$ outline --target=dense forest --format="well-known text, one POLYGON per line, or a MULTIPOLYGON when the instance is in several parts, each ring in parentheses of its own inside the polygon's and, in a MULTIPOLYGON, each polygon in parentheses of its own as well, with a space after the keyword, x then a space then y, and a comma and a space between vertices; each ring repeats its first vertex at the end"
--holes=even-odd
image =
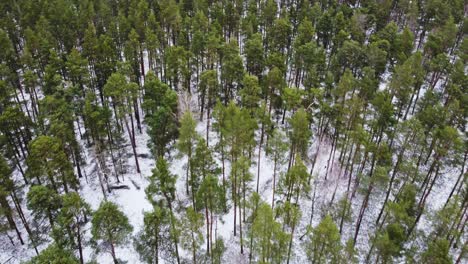
POLYGON ((39 0, 1 0, 0 5, 0 263, 58 264, 91 263, 314 263, 416 263, 439 264, 468 263, 468 132, 468 64, 468 5, 462 0, 39 0))

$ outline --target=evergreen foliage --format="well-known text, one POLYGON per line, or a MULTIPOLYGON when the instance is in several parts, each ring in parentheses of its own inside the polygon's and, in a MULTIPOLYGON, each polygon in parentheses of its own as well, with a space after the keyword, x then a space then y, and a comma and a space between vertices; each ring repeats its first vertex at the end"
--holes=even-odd
POLYGON ((114 1, 92 0, 2 0, 0 4, 0 209, 0 262, 55 263, 95 263, 110 260, 119 263, 140 261, 147 263, 414 263, 466 263, 467 257, 468 78, 467 71, 468 53, 466 3, 460 0, 377 0, 351 1, 259 0, 136 0, 114 1))

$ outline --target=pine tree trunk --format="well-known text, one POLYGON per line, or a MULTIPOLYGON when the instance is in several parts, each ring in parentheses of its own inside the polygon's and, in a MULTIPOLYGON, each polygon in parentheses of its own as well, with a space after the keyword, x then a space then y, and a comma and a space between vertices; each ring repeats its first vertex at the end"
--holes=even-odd
POLYGON ((313 173, 314 169, 317 159, 317 158, 319 154, 322 143, 321 144, 321 139, 319 139, 317 144, 318 144, 317 150, 312 163, 311 168, 309 175, 308 184, 312 183, 311 182, 312 176, 313 178, 313 173))
POLYGON ((208 105, 206 112, 207 110, 207 117, 206 134, 206 142, 208 148, 209 146, 209 139, 210 123, 210 109, 208 105))
POLYGON ((19 158, 24 157, 26 157, 26 155, 23 148, 21 143, 17 143, 15 142, 12 134, 8 131, 7 130, 6 134, 9 144, 12 148, 19 158), (18 148, 20 146, 21 154, 18 148))
MULTIPOLYGON (((416 219, 412 226, 410 228, 407 236, 411 235, 418 223, 425 207, 425 205, 427 198, 429 195, 435 182, 438 177, 439 171, 439 165, 437 165, 437 167, 435 170, 435 175, 431 183, 429 183, 428 189, 426 187, 425 190, 423 192, 421 199, 418 205, 418 210, 416 219), (426 188, 427 189, 427 193, 426 190, 426 188)), ((429 175, 432 173, 430 172, 427 174, 429 175)), ((434 161, 433 165, 435 163, 434 161)), ((438 158, 437 156, 436 159, 438 158)))
POLYGON ((460 253, 455 263, 455 264, 459 264, 463 262, 460 261, 465 258, 464 257, 466 253, 466 251, 468 247, 465 244, 464 247, 463 245, 460 253))
POLYGON ((326 182, 327 179, 329 170, 330 170, 330 162, 332 159, 332 155, 334 155, 335 150, 336 146, 336 142, 338 137, 338 131, 335 131, 335 133, 333 137, 332 144, 329 156, 327 162, 327 164, 325 176, 324 178, 326 182))
POLYGON ((259 190, 259 183, 260 175, 261 153, 263 141, 264 135, 264 125, 262 122, 261 133, 260 140, 258 150, 258 156, 257 173, 257 178, 256 191, 258 194, 259 190))
MULTIPOLYGON (((213 213, 211 209, 210 211, 210 234, 209 239, 211 248, 210 257, 210 258, 213 263, 213 253, 212 255, 213 245, 212 241, 213 239, 213 221, 214 223, 213 213)), ((216 239, 216 233, 215 235, 215 241, 216 239)), ((216 244, 216 241, 215 242, 216 244)))
POLYGON ((295 147, 294 149, 294 144, 291 144, 290 150, 289 152, 289 156, 288 167, 287 171, 289 172, 290 169, 292 165, 292 162, 295 150, 294 152, 295 147))
MULTIPOLYGON (((175 230, 175 225, 173 219, 174 215, 173 214, 172 202, 170 198, 166 195, 168 194, 164 194, 165 197, 167 201, 171 215, 170 218, 171 226, 173 233, 175 230)), ((180 260, 178 246, 178 239, 174 234, 173 236, 175 247, 175 251, 176 255, 177 263, 180 264, 180 260)))
MULTIPOLYGON (((113 140, 110 127, 108 122, 106 123, 107 131, 107 135, 109 142, 109 146, 108 146, 110 154, 111 154, 111 158, 115 174, 118 184, 119 182, 120 184, 119 173, 115 162, 116 160, 114 156, 113 149, 113 140)), ((102 141, 99 137, 95 140, 97 141, 96 144, 103 145, 102 141)), ((102 151, 99 147, 99 151, 97 148, 95 153, 100 156, 102 154, 101 151, 102 151)))
POLYGON ((232 197, 234 204, 234 225, 234 236, 238 235, 237 234, 236 224, 237 210, 237 172, 235 172, 234 175, 234 179, 232 187, 232 197))
POLYGON ((24 180, 25 184, 29 184, 29 182, 26 177, 24 171, 18 158, 15 152, 13 152, 13 158, 15 162, 15 164, 19 171, 22 176, 23 180, 24 180))
POLYGON ((274 211, 275 196, 276 182, 277 163, 277 159, 275 156, 274 165, 273 174, 273 178, 272 195, 272 206, 271 206, 274 211))
POLYGON ((134 154, 135 162, 137 173, 141 173, 139 164, 138 157, 136 150, 135 141, 134 142, 133 137, 128 124, 127 120, 124 118, 125 119, 124 121, 131 144, 133 153, 134 154))
MULTIPOLYGON (((188 162, 187 160, 186 175, 185 187, 186 189, 186 195, 190 194, 189 193, 189 173, 190 161, 190 157, 187 156, 188 162)), ((194 198, 192 195, 192 202, 194 205, 194 198)), ((192 187, 192 191, 193 193, 193 189, 192 187)))
POLYGON ((158 264, 159 262, 159 240, 157 234, 155 238, 156 242, 155 240, 155 256, 153 258, 155 264, 158 264))
POLYGON ((136 123, 137 121, 137 126, 139 133, 142 133, 142 130, 140 116, 138 104, 138 100, 135 98, 133 101, 133 107, 136 123))
POLYGON ((368 204, 370 194, 374 185, 370 184, 368 189, 367 192, 366 196, 363 201, 358 218, 358 220, 356 224, 356 228, 355 233, 353 239, 353 243, 356 244, 357 239, 360 229, 363 217, 368 204))
MULTIPOLYGON (((242 206, 240 205, 238 205, 239 209, 239 226, 240 242, 240 252, 241 254, 245 253, 243 251, 243 240, 242 223, 241 216, 242 206)), ((245 212, 244 213, 245 215, 245 212)))
POLYGON ((462 162, 461 172, 456 182, 449 195, 445 204, 444 203, 444 208, 446 207, 453 195, 454 194, 457 187, 464 176, 465 172, 465 168, 468 156, 468 151, 466 151, 464 157, 463 164, 462 162))
POLYGON ((76 154, 73 150, 71 153, 76 167, 77 169, 78 177, 81 178, 83 177, 81 169, 80 163, 77 157, 77 152, 76 154))
POLYGON ((79 224, 77 221, 77 237, 78 247, 80 262, 80 264, 84 264, 83 252, 82 247, 81 235, 80 230, 79 224))
MULTIPOLYGON (((357 239, 361 225, 363 217, 364 217, 365 211, 368 205, 369 199, 370 196, 374 186, 373 180, 372 180, 376 158, 376 153, 373 154, 373 159, 371 167, 370 175, 368 176, 372 179, 367 190, 366 195, 363 201, 358 218, 358 221, 357 221, 355 234, 353 240, 354 244, 356 244, 357 239)), ((380 140, 379 140, 378 145, 379 147, 380 141, 380 140)))
POLYGON ((16 233, 18 238, 20 241, 21 245, 24 245, 24 242, 15 222, 13 218, 12 211, 12 210, 6 198, 6 197, 1 196, 3 197, 0 197, 0 205, 9 225, 11 229, 14 229, 16 233))
MULTIPOLYGON (((200 112, 199 121, 202 122, 204 117, 205 103, 205 94, 206 94, 205 90, 202 90, 201 94, 197 97, 199 98, 200 112)), ((197 83, 199 83, 198 81, 197 79, 197 83)), ((198 74, 197 77, 198 79, 198 74)))
MULTIPOLYGON (((102 175, 103 170, 103 166, 101 165, 101 161, 98 160, 101 158, 97 158, 97 164, 99 169, 98 169, 97 173, 101 190, 103 194, 104 199, 106 202, 107 198, 107 194, 104 185, 102 175)), ((108 190, 110 191, 109 188, 108 190)))
POLYGON ((191 234, 192 242, 192 259, 194 264, 196 264, 197 263, 196 258, 196 249, 195 240, 194 233, 192 230, 191 234))
POLYGON ((461 233, 462 234, 463 234, 463 230, 466 225, 466 221, 468 221, 468 218, 464 217, 465 216, 468 209, 468 207, 464 205, 466 204, 468 200, 468 196, 465 196, 464 200, 460 207, 460 208, 457 213, 455 219, 452 223, 447 234, 447 240, 449 240, 449 245, 452 249, 452 245, 456 237, 457 241, 461 233), (458 232, 460 228, 461 226, 462 228, 461 232, 458 232))
MULTIPOLYGON (((452 243, 454 243, 454 240, 459 241, 461 234, 464 234, 464 231, 467 225, 468 219, 468 218, 464 218, 460 217, 460 220, 455 231, 457 232, 452 238, 449 244, 451 248, 453 244, 455 246, 457 242, 455 242, 455 245, 452 243)), ((466 214, 467 210, 466 206, 463 213, 466 214)))
MULTIPOLYGON (((399 169, 400 164, 403 158, 404 153, 406 149, 406 146, 409 140, 409 134, 405 139, 401 149, 398 155, 396 163, 393 169, 392 175, 389 184, 383 204, 376 221, 377 226, 378 225, 382 215, 384 211, 390 195, 396 175, 399 169)), ((415 134, 416 133, 414 133, 412 137, 411 137, 413 141, 415 134)))
MULTIPOLYGON (((140 45, 139 50, 140 66, 141 74, 143 78, 144 81, 145 79, 145 70, 144 63, 143 48, 141 44, 140 45)), ((140 80, 139 81, 140 83, 140 80)))
POLYGON ((119 263, 116 257, 114 245, 111 241, 110 243, 111 250, 111 254, 113 259, 114 264, 118 264, 119 263))
POLYGON ((36 243, 34 239, 33 238, 33 234, 27 221, 25 217, 19 200, 14 190, 10 195, 14 203, 16 210, 17 211, 21 221, 22 222, 25 229, 28 234, 30 240, 37 255, 39 255, 39 251, 38 251, 36 243))
POLYGON ((287 264, 289 264, 290 260, 292 246, 293 242, 293 238, 295 230, 296 224, 294 223, 292 227, 292 230, 290 239, 288 249, 287 264))
MULTIPOLYGON (((360 184, 360 180, 361 174, 364 168, 366 163, 367 163, 369 151, 367 150, 366 149, 364 156, 364 158, 359 168, 355 178, 352 195, 351 194, 351 198, 352 200, 355 196, 357 190, 360 184)), ((353 164, 354 166, 354 161, 353 164)))
MULTIPOLYGON (((208 207, 206 206, 205 205, 205 209, 206 227, 206 234, 207 250, 206 250, 208 255, 210 255, 210 224, 208 211, 208 207)), ((205 200, 205 204, 207 204, 206 198, 205 200)))

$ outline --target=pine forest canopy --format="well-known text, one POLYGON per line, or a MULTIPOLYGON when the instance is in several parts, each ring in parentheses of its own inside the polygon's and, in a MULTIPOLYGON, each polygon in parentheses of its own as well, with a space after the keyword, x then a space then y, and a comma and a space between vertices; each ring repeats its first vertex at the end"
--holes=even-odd
POLYGON ((68 264, 77 263, 315 263, 468 263, 468 76, 468 25, 466 3, 461 0, 365 0, 359 1, 261 0, 1 0, 0 9, 0 263, 68 264))

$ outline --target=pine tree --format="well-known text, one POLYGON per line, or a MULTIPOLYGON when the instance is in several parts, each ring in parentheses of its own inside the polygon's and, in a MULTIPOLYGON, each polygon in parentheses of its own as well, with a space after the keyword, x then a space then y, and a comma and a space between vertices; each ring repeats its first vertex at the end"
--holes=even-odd
POLYGON ((416 210, 416 189, 414 185, 409 184, 404 186, 398 196, 398 202, 391 202, 388 206, 388 223, 383 230, 377 233, 374 243, 375 246, 378 251, 378 259, 385 263, 391 262, 392 257, 399 257, 404 248, 405 243, 408 239, 407 235, 415 216, 416 210))
POLYGON ((89 73, 87 69, 88 65, 88 60, 82 57, 82 54, 74 47, 69 54, 65 64, 69 77, 73 84, 79 88, 78 90, 83 94, 79 94, 79 97, 83 97, 81 98, 84 99, 86 92, 85 85, 89 85, 90 78, 89 73))
POLYGON ((160 262, 160 259, 165 259, 167 254, 170 254, 170 246, 171 241, 170 226, 170 218, 169 211, 163 207, 159 206, 153 206, 153 210, 149 212, 144 212, 144 227, 137 235, 134 240, 134 246, 140 257, 143 262, 151 264, 156 264, 160 262))
POLYGON ((99 208, 95 211, 93 215, 91 232, 93 239, 99 244, 95 245, 98 249, 109 250, 115 264, 119 263, 115 250, 115 247, 126 243, 133 229, 128 220, 127 216, 122 212, 120 210, 117 205, 111 202, 101 202, 99 208))
POLYGON ((140 173, 140 168, 138 159, 138 155, 136 151, 137 146, 136 145, 134 124, 132 114, 131 114, 133 110, 138 111, 138 106, 134 104, 135 98, 137 96, 137 92, 138 86, 134 83, 128 83, 124 76, 120 73, 113 73, 109 78, 106 83, 103 89, 105 95, 112 98, 112 104, 115 114, 115 118, 119 121, 116 123, 123 122, 127 131, 132 148, 135 161, 136 169, 137 173, 140 173), (128 122, 128 116, 131 122, 131 128, 128 122))
POLYGON ((108 185, 108 174, 110 173, 105 160, 107 153, 110 153, 117 183, 120 182, 119 174, 123 173, 123 163, 122 158, 114 156, 114 131, 116 130, 115 123, 111 122, 111 111, 108 107, 99 105, 95 93, 88 93, 86 99, 84 109, 85 121, 85 125, 88 129, 94 145, 94 150, 99 171, 98 170, 99 181, 103 195, 106 197, 107 191, 111 192, 108 185), (104 183, 106 184, 108 190, 105 190, 104 183))
POLYGON ((340 237, 337 226, 336 226, 331 217, 327 214, 322 220, 316 228, 310 228, 308 238, 309 239, 306 245, 306 250, 308 258, 311 263, 323 263, 327 262, 334 263, 341 263, 341 254, 342 246, 340 241, 340 237))
POLYGON ((257 76, 258 78, 262 75, 265 61, 263 49, 262 37, 260 33, 256 33, 252 35, 246 41, 245 45, 245 49, 244 51, 247 63, 246 62, 246 67, 250 74, 257 76))
POLYGON ((6 141, 5 144, 11 150, 12 154, 10 155, 15 162, 26 183, 28 183, 28 180, 26 176, 20 161, 21 159, 26 157, 29 153, 29 145, 32 135, 30 129, 34 127, 30 118, 25 115, 18 106, 5 106, 5 107, 0 115, 0 131, 4 136, 6 141))
POLYGON ((234 96, 234 92, 238 84, 240 84, 244 75, 244 69, 241 57, 240 56, 237 43, 235 40, 231 40, 231 41, 223 46, 223 61, 221 67, 221 80, 223 88, 223 95, 225 106, 234 96))
POLYGON ((44 186, 39 185, 31 187, 27 195, 27 208, 33 212, 34 218, 37 223, 41 223, 45 219, 49 220, 50 228, 52 228, 55 226, 57 216, 62 205, 62 201, 60 196, 53 190, 44 186))
POLYGON ((276 178, 278 174, 279 170, 286 161, 285 154, 288 148, 288 145, 285 139, 285 135, 277 129, 273 131, 273 135, 268 145, 267 151, 267 155, 272 159, 274 164, 273 171, 273 178, 272 189, 273 193, 272 198, 272 208, 275 208, 275 204, 276 182, 276 178))
POLYGON ((211 114, 212 109, 214 106, 216 101, 216 97, 218 96, 219 87, 217 73, 215 70, 207 70, 202 73, 200 77, 200 81, 198 91, 200 94, 200 101, 201 108, 200 119, 203 121, 204 111, 206 107, 206 117, 207 121, 206 132, 206 143, 209 144, 209 137, 211 114))
POLYGON ((21 233, 19 230, 18 226, 15 221, 13 212, 14 213, 13 209, 8 200, 8 195, 15 190, 15 186, 14 182, 11 177, 12 172, 8 164, 4 158, 0 155, 0 215, 6 218, 7 224, 4 225, 3 222, 0 226, 1 233, 6 233, 10 230, 14 229, 19 240, 21 244, 25 244, 21 233))
POLYGON ((26 262, 26 263, 31 264, 76 264, 80 263, 78 259, 74 256, 72 252, 64 249, 55 244, 52 244, 42 251, 41 251, 39 255, 26 262))
POLYGON ((298 204, 294 204, 287 201, 285 203, 277 208, 277 214, 281 214, 283 218, 283 230, 286 225, 289 228, 290 232, 290 239, 288 245, 287 257, 287 261, 285 262, 289 263, 290 261, 293 243, 294 235, 298 224, 301 219, 301 212, 298 204))
POLYGON ((224 242, 222 238, 216 238, 212 253, 212 262, 215 264, 219 264, 223 263, 223 255, 226 249, 224 242))
POLYGON ((91 210, 89 205, 80 197, 78 193, 71 192, 62 196, 62 207, 57 217, 57 222, 58 226, 54 229, 52 234, 57 245, 59 245, 64 248, 67 248, 73 251, 77 249, 78 250, 80 263, 84 264, 83 248, 86 243, 84 239, 85 235, 85 226, 88 222, 91 215, 91 210))
POLYGON ((309 174, 307 170, 300 157, 296 157, 295 163, 288 172, 284 174, 280 180, 279 187, 280 188, 285 200, 289 202, 293 202, 294 197, 294 203, 298 203, 302 195, 308 193, 310 187, 308 182, 309 174))
POLYGON ((243 86, 239 93, 241 97, 241 102, 242 106, 249 110, 249 112, 253 115, 258 108, 258 104, 260 100, 260 96, 261 92, 257 77, 251 75, 245 74, 242 82, 243 86))
POLYGON ((191 166, 192 161, 192 157, 195 150, 195 142, 198 136, 198 135, 195 129, 196 127, 196 123, 192 116, 191 111, 186 111, 183 115, 180 121, 179 138, 177 144, 179 152, 183 155, 187 155, 186 174, 186 193, 189 194, 189 185, 192 198, 192 203, 195 204, 195 199, 196 187, 197 183, 191 166))
MULTIPOLYGON (((250 161, 247 157, 241 156, 232 164, 231 173, 231 181, 232 199, 234 203, 234 225, 239 224, 239 230, 241 250, 241 254, 243 254, 243 232, 242 223, 245 222, 246 197, 248 196, 248 183, 253 179, 252 175, 249 171, 250 165, 250 161), (238 208, 238 214, 236 213, 238 208)), ((236 226, 234 226, 234 234, 236 237, 237 232, 236 226)))
POLYGON ((449 248, 448 241, 444 239, 437 239, 433 241, 429 241, 427 251, 423 252, 421 261, 425 263, 438 263, 445 264, 452 263, 452 259, 449 254, 449 248))
POLYGON ((260 203, 257 210, 256 216, 251 227, 249 236, 252 236, 253 246, 252 253, 259 262, 264 263, 270 262, 275 263, 281 263, 287 253, 287 244, 289 240, 289 235, 284 232, 281 227, 281 224, 275 221, 271 207, 265 203, 260 203))
POLYGON ((161 206, 169 209, 169 213, 168 217, 170 220, 170 232, 171 238, 174 244, 174 254, 176 258, 178 263, 180 263, 180 259, 178 247, 179 247, 179 233, 180 233, 178 220, 176 219, 173 204, 175 200, 175 191, 176 176, 170 173, 167 162, 161 157, 157 160, 157 164, 150 179, 150 183, 145 190, 146 195, 148 200, 155 206, 161 206), (156 196, 162 196, 162 199, 158 200, 156 196))
MULTIPOLYGON (((41 102, 41 112, 39 117, 50 120, 48 125, 41 125, 42 129, 44 129, 47 134, 56 138, 60 141, 60 145, 63 146, 66 155, 70 157, 77 170, 78 178, 83 178, 81 167, 82 163, 83 163, 81 151, 79 144, 76 138, 74 123, 75 116, 70 114, 73 110, 73 103, 59 97, 60 93, 57 93, 52 96, 46 96, 41 102)), ((64 95, 68 97, 68 93, 64 95)))
POLYGON ((206 145, 204 140, 200 137, 196 150, 194 158, 192 162, 193 174, 202 179, 196 195, 196 209, 204 209, 206 224, 206 234, 207 254, 210 255, 210 248, 212 248, 213 227, 214 215, 220 214, 223 209, 227 207, 226 202, 226 194, 225 185, 219 184, 218 180, 218 176, 220 173, 220 169, 215 162, 212 156, 211 150, 206 145))
POLYGON ((165 59, 166 75, 169 80, 171 85, 174 90, 178 91, 182 88, 181 78, 183 81, 183 86, 190 94, 190 82, 191 72, 189 67, 188 69, 189 62, 190 52, 181 46, 168 46, 165 51, 165 59))
POLYGON ((46 184, 57 192, 60 191, 62 186, 64 191, 68 193, 69 186, 76 190, 78 182, 74 174, 72 166, 66 155, 60 142, 57 138, 46 136, 39 136, 30 143, 30 154, 27 159, 28 168, 27 173, 31 179, 34 177, 38 184, 46 184))
POLYGON ((184 248, 192 252, 192 263, 197 264, 197 253, 204 242, 203 235, 200 230, 203 226, 203 214, 196 212, 194 208, 188 207, 185 214, 185 221, 182 220, 183 224, 181 236, 182 240, 181 241, 184 248))
MULTIPOLYGON (((268 111, 270 115, 272 111, 273 107, 277 108, 280 102, 280 95, 286 85, 284 78, 285 69, 280 68, 276 65, 271 68, 266 77, 266 95, 265 97, 268 101, 269 109, 268 111)), ((269 58, 272 60, 274 58, 269 58)))
POLYGON ((288 135, 290 140, 290 144, 289 159, 288 170, 292 165, 296 154, 301 157, 305 159, 309 144, 310 138, 312 134, 309 128, 309 122, 307 114, 304 109, 301 108, 293 115, 289 121, 290 126, 290 130, 288 135))
POLYGON ((168 150, 169 143, 177 138, 178 134, 177 107, 177 94, 166 85, 159 80, 150 72, 146 78, 144 88, 145 92, 144 101, 142 106, 146 114, 145 121, 148 125, 151 139, 149 146, 155 156, 163 156, 168 150))

